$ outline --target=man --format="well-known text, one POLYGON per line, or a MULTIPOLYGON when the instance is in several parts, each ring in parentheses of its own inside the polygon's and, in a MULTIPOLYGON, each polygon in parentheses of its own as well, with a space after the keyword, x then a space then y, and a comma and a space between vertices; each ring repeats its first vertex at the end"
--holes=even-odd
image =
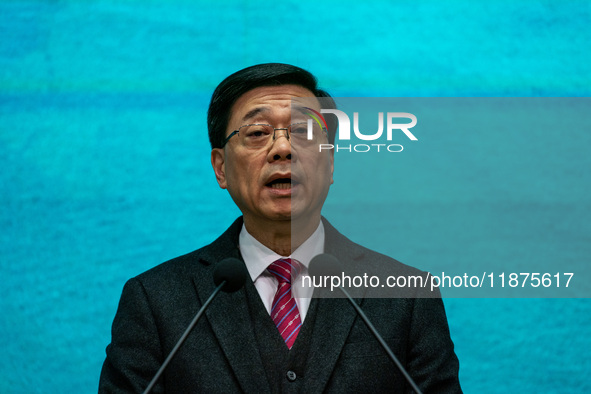
MULTIPOLYGON (((310 392, 408 392, 411 388, 346 300, 333 298, 307 298, 296 293, 296 277, 293 284, 286 278, 304 274, 312 257, 321 253, 331 253, 349 267, 372 269, 386 265, 397 274, 425 275, 419 271, 355 244, 336 231, 320 214, 333 178, 333 154, 313 148, 316 142, 333 142, 334 131, 314 125, 311 139, 302 131, 309 126, 303 113, 320 110, 320 102, 313 97, 329 97, 327 93, 317 88, 316 79, 304 69, 284 64, 263 64, 244 69, 226 78, 214 91, 208 114, 209 137, 212 145, 211 161, 218 184, 228 191, 243 215, 212 244, 158 266, 130 280, 125 286, 113 325, 112 336, 100 380, 99 392, 140 392, 144 390, 197 311, 213 291, 212 270, 216 263, 232 256, 245 262, 249 276, 243 289, 231 294, 222 293, 215 299, 162 376, 154 392, 198 392, 215 393, 244 392, 310 392), (293 109, 292 102, 304 97, 312 107, 293 109)), ((439 298, 364 298, 357 301, 423 392, 461 392, 458 379, 458 362, 453 350, 442 302, 439 298)))

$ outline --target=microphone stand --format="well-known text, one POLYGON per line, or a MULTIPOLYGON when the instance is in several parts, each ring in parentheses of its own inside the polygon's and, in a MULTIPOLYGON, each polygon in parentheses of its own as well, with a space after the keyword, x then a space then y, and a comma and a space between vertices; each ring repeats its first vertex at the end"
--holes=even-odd
POLYGON ((390 348, 382 337, 356 302, 352 298, 346 290, 340 285, 339 288, 349 300, 359 315, 372 333, 381 345, 386 352, 390 358, 398 368, 412 388, 417 394, 422 394, 421 391, 394 354, 390 348))
POLYGON ((177 343, 163 363, 160 368, 155 375, 152 380, 143 393, 144 394, 149 394, 168 365, 177 352, 184 342, 192 330, 211 302, 219 292, 226 283, 228 281, 223 280, 215 289, 211 295, 202 306, 185 331, 177 343))

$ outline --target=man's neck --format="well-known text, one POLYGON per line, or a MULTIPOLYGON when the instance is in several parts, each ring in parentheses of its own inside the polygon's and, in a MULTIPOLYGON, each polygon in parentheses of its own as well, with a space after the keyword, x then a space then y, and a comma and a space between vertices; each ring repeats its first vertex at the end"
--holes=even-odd
POLYGON ((274 221, 270 223, 254 223, 245 218, 244 223, 247 231, 257 240, 276 253, 282 256, 288 256, 309 238, 318 227, 320 220, 320 215, 316 218, 296 221, 289 220, 285 221, 274 221))

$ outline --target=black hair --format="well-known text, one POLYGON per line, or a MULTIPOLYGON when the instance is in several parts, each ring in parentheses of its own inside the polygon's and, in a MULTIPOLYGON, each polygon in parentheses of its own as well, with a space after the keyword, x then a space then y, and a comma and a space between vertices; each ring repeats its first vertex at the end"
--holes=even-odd
MULTIPOLYGON (((306 70, 292 65, 279 63, 267 63, 248 67, 234 73, 226 78, 218 85, 213 94, 210 103, 207 116, 209 138, 212 148, 221 148, 225 137, 232 107, 239 97, 253 89, 264 86, 277 86, 291 84, 303 87, 311 91, 315 97, 324 97, 329 104, 323 103, 324 108, 336 108, 330 95, 325 91, 318 88, 316 77, 306 70)), ((334 117, 327 119, 329 138, 330 143, 334 141, 336 121, 332 121, 334 117)))

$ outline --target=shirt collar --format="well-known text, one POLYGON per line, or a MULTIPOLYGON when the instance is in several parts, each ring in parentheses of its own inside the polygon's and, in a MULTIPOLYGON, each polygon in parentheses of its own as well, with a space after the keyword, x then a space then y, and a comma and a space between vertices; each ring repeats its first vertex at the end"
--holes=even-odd
MULTIPOLYGON (((247 268, 252 280, 255 281, 260 275, 264 273, 269 265, 278 259, 284 257, 279 255, 258 241, 248 232, 243 224, 239 237, 239 248, 247 268)), ((313 257, 324 252, 325 231, 321 220, 318 226, 314 233, 288 257, 298 260, 307 269, 310 262, 313 257)))

